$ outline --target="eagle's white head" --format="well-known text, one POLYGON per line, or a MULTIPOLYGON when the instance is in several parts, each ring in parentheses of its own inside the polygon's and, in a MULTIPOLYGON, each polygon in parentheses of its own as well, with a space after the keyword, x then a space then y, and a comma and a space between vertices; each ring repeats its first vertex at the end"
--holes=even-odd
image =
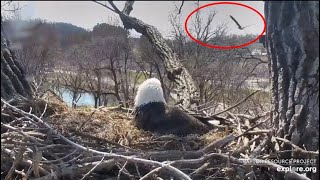
POLYGON ((135 107, 138 107, 145 104, 152 102, 159 102, 166 103, 164 98, 162 86, 161 88, 161 82, 156 78, 152 78, 145 80, 138 88, 137 95, 136 93, 135 100, 135 104, 134 102, 135 107))

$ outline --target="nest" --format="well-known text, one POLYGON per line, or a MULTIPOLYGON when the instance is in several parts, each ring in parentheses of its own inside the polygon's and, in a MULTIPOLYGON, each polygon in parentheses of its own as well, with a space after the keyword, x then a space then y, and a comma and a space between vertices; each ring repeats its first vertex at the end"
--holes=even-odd
MULTIPOLYGON (((1 177, 7 179, 27 179, 31 178, 38 179, 171 179, 214 179, 218 178, 237 179, 267 179, 282 176, 304 179, 308 178, 295 172, 288 172, 282 175, 276 170, 281 165, 270 163, 248 164, 249 161, 270 158, 277 158, 275 146, 291 145, 295 151, 294 155, 301 158, 307 156, 318 157, 318 152, 311 152, 303 150, 284 139, 273 137, 269 127, 268 112, 255 117, 246 115, 234 114, 228 112, 226 116, 212 117, 221 122, 212 131, 202 136, 192 135, 181 137, 170 135, 159 135, 137 129, 131 121, 132 117, 129 110, 118 107, 114 108, 86 108, 72 109, 58 103, 49 103, 41 100, 17 102, 9 104, 2 99, 1 148, 2 153, 1 160, 1 177)), ((200 114, 193 114, 199 118, 200 114)))

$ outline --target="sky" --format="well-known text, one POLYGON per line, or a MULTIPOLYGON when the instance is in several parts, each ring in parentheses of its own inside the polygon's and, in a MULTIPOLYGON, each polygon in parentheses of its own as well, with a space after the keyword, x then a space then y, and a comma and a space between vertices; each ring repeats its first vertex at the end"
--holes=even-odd
MULTIPOLYGON (((115 13, 91 1, 17 1, 22 8, 20 12, 21 19, 35 19, 37 18, 44 19, 50 22, 65 22, 90 30, 98 23, 109 22, 119 19, 115 13)), ((201 12, 204 18, 211 12, 215 11, 216 13, 215 22, 226 22, 230 28, 230 32, 236 34, 250 33, 255 34, 259 34, 262 32, 264 23, 260 16, 253 11, 241 6, 227 5, 216 5, 207 7, 201 10, 201 12), (230 19, 229 14, 236 18, 239 23, 243 26, 251 25, 243 30, 239 30, 234 22, 230 19)), ((133 10, 130 15, 139 19, 146 23, 156 27, 166 38, 170 37, 172 29, 169 19, 169 14, 173 12, 176 6, 180 7, 182 1, 136 1, 133 6, 133 10)), ((181 13, 182 22, 184 22, 187 17, 192 11, 196 9, 195 2, 185 1, 181 13)), ((264 15, 264 3, 261 1, 233 1, 247 5, 255 9, 263 15, 264 15)), ((126 1, 114 1, 118 8, 121 9, 126 1)), ((219 1, 200 1, 200 6, 211 3, 219 1)), ((131 31, 133 35, 138 35, 135 31, 131 31)), ((121 21, 119 20, 120 25, 122 25, 121 21)), ((195 17, 192 15, 191 19, 195 17)))

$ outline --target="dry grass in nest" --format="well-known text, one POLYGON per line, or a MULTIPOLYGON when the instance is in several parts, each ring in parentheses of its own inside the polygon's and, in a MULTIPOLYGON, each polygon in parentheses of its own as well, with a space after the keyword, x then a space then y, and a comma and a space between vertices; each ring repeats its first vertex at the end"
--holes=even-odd
POLYGON ((223 132, 210 132, 202 136, 192 135, 183 138, 171 135, 163 136, 158 135, 145 131, 137 129, 132 122, 133 116, 128 113, 112 108, 103 108, 97 109, 85 107, 81 107, 76 109, 69 108, 60 114, 49 117, 49 122, 63 133, 71 133, 76 132, 84 134, 88 134, 95 137, 106 140, 128 147, 138 150, 155 150, 159 151, 164 150, 198 150, 217 139, 222 137, 226 134, 223 132))

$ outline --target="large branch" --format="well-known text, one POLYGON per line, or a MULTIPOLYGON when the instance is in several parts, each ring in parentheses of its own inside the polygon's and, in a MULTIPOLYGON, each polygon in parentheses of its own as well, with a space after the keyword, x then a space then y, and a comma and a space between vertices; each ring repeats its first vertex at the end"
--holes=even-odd
POLYGON ((122 21, 125 28, 128 29, 133 29, 147 37, 147 38, 151 43, 156 53, 162 60, 166 69, 168 79, 175 83, 175 88, 178 97, 177 101, 181 103, 183 107, 189 108, 191 104, 195 103, 199 99, 197 89, 192 77, 188 71, 179 61, 176 55, 173 51, 168 45, 158 30, 154 27, 145 23, 138 19, 130 16, 129 15, 133 8, 132 7, 134 2, 128 0, 126 3, 123 11, 121 11, 116 7, 112 1, 109 1, 110 5, 119 16, 122 21))

